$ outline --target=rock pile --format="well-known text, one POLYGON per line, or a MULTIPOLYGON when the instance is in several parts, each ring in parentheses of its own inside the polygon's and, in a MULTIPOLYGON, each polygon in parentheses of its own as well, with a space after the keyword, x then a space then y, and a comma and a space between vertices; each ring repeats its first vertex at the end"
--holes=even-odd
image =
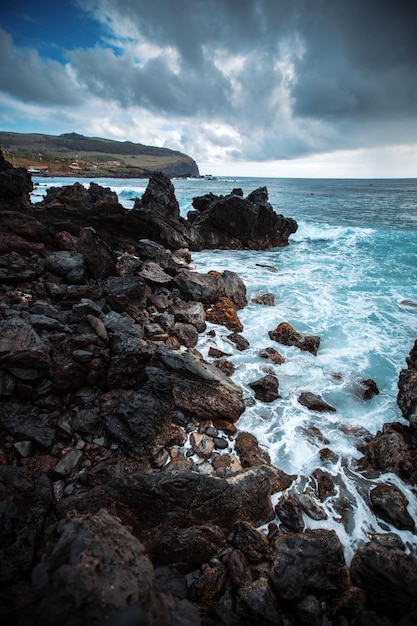
MULTIPOLYGON (((237 432, 236 423, 245 408, 242 392, 220 368, 205 362, 195 347, 209 311, 215 312, 219 323, 229 324, 237 350, 247 347, 236 328, 237 311, 246 305, 246 289, 234 272, 200 274, 190 269, 189 236, 195 237, 196 227, 182 222, 168 179, 156 174, 138 206, 130 212, 121 207, 114 193, 93 184, 87 189, 79 185, 49 191, 42 205, 30 206, 28 195, 32 187, 26 176, 0 160, 0 171, 5 175, 0 212, 0 616, 2 623, 33 626, 120 625, 172 626, 278 624, 391 624, 416 612, 417 565, 393 534, 377 535, 356 553, 349 573, 338 536, 328 529, 304 530, 303 513, 317 520, 327 517, 320 504, 335 487, 329 474, 316 472, 317 495, 288 493, 295 478, 271 465, 269 456, 251 433, 237 432), (274 509, 271 502, 272 493, 282 493, 274 509), (258 528, 269 523, 268 535, 258 528)), ((373 494, 373 506, 387 514, 387 507, 407 507, 400 494, 382 490, 373 494)), ((266 403, 278 395, 278 381, 270 375, 255 386, 266 403)), ((269 213, 264 192, 247 199, 263 218, 269 213)), ((412 526, 404 511, 398 523, 412 526)), ((408 392, 403 406, 415 406, 408 392)), ((414 445, 411 432, 407 445, 410 455, 414 445)), ((266 356, 278 363, 276 350, 266 356)), ((367 463, 375 460, 368 448, 367 463)), ((253 242, 253 228, 246 241, 253 242)))

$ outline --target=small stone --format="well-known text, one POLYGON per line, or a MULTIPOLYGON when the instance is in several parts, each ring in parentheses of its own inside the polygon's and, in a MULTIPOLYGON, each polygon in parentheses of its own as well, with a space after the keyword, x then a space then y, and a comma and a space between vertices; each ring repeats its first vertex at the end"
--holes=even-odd
POLYGON ((54 471, 55 473, 64 477, 69 477, 78 467, 82 459, 83 455, 82 451, 74 449, 72 449, 63 456, 54 467, 54 471))
POLYGON ((311 519, 316 520, 323 520, 329 518, 324 510, 314 499, 309 493, 305 492, 299 494, 295 494, 303 510, 311 519))
POLYGON ((223 438, 219 437, 216 437, 213 439, 215 448, 221 450, 227 449, 228 445, 228 441, 223 438))
POLYGON ((212 438, 204 434, 193 432, 190 436, 190 443, 195 453, 202 458, 206 458, 210 457, 214 449, 214 443, 212 438))
POLYGON ((61 500, 64 494, 64 488, 65 484, 63 480, 58 480, 53 483, 53 489, 54 497, 57 502, 61 500))
POLYGON ((212 476, 214 473, 214 469, 212 465, 209 461, 205 460, 203 461, 195 464, 194 467, 195 471, 196 471, 200 474, 208 476, 212 476))
POLYGON ((34 446, 32 442, 30 441, 19 441, 21 442, 16 442, 12 445, 21 457, 26 458, 33 456, 34 452, 34 446))

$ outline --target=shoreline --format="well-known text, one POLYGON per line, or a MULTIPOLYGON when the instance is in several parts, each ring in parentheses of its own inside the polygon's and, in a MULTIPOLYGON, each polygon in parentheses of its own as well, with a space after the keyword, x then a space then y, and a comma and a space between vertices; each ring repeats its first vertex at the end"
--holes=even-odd
MULTIPOLYGON (((328 471, 314 475, 316 487, 304 494, 292 490, 295 478, 274 467, 251 433, 238 432, 238 420, 245 408, 241 390, 219 369, 203 360, 194 348, 207 319, 228 327, 239 351, 246 348, 239 331, 238 311, 247 306, 245 285, 232 271, 198 274, 190 269, 191 253, 181 244, 195 236, 190 225, 180 221, 169 181, 162 177, 153 180, 143 199, 131 212, 122 208, 114 194, 96 185, 89 191, 75 187, 56 190, 36 209, 19 196, 0 212, 3 239, 1 340, 2 392, 7 401, 0 410, 4 436, 0 472, 4 493, 11 503, 23 502, 14 518, 14 506, 8 507, 8 523, 26 534, 29 557, 15 546, 2 555, 10 567, 3 572, 12 597, 17 579, 39 581, 35 592, 26 585, 26 604, 35 616, 35 624, 53 623, 53 613, 85 585, 90 594, 64 608, 79 619, 94 608, 103 617, 109 613, 119 614, 132 603, 149 615, 163 607, 166 612, 155 624, 166 626, 169 613, 180 623, 186 613, 193 624, 203 624, 216 607, 245 626, 272 616, 272 623, 280 623, 286 614, 296 624, 299 607, 308 601, 309 619, 341 619, 353 624, 360 616, 393 615, 390 604, 405 617, 416 608, 402 586, 379 589, 387 569, 395 580, 408 580, 412 590, 417 578, 417 565, 393 533, 380 533, 356 551, 349 568, 336 533, 325 528, 305 529, 304 515, 324 520, 322 503, 338 488, 328 471), (114 578, 115 546, 128 546, 123 573, 128 589, 114 578), (64 545, 71 546, 71 562, 57 559, 64 545), (382 565, 370 578, 368 571, 376 557, 382 565), (156 583, 163 567, 166 579, 160 588, 156 583), (116 589, 103 605, 112 581, 116 589), (83 551, 78 549, 77 537, 83 537, 83 551), (313 553, 307 561, 297 554, 313 553), (271 494, 279 498, 272 509, 271 494), (258 528, 269 524, 267 535, 258 528), (100 581, 97 571, 107 573, 100 581)), ((398 448, 396 472, 415 454, 406 425, 393 426, 367 443, 363 472, 384 471, 384 450, 398 448)), ((375 505, 393 522, 396 516, 411 527, 405 502, 390 490, 374 494, 375 505)), ((274 336, 302 350, 319 350, 318 337, 306 338, 287 327, 274 330, 274 336)), ((403 406, 411 406, 414 352, 403 378, 403 406)), ((263 398, 276 397, 275 379, 271 374, 256 385, 263 398)), ((232 200, 243 210, 246 202, 238 195, 232 200)), ((216 355, 219 360, 227 371, 227 355, 216 355)), ((255 190, 253 200, 262 200, 262 190, 255 190)))

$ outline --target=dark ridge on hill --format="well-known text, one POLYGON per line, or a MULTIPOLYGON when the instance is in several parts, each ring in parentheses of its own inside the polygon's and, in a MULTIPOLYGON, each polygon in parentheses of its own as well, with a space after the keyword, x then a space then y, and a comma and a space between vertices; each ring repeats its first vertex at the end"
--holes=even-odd
POLYGON ((124 177, 149 177, 154 171, 161 171, 171 177, 180 176, 199 176, 198 166, 192 158, 178 151, 135 143, 131 141, 119 141, 96 137, 87 137, 77 133, 65 133, 59 136, 40 134, 26 134, 0 131, 0 143, 6 158, 16 166, 39 169, 45 175, 109 176, 124 177))

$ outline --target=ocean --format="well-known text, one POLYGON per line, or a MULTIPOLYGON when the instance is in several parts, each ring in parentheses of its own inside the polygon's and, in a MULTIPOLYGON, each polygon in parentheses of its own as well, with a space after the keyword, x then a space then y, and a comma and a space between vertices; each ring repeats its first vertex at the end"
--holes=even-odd
MULTIPOLYGON (((342 541, 348 562, 358 546, 368 539, 369 533, 393 531, 399 534, 411 553, 417 554, 417 537, 409 531, 399 531, 374 515, 367 504, 370 489, 380 482, 397 485, 409 500, 408 511, 417 521, 417 497, 415 491, 390 472, 372 480, 355 470, 355 460, 362 456, 352 429, 365 429, 373 435, 387 422, 404 421, 396 402, 399 373, 417 336, 417 179, 375 180, 364 179, 352 180, 218 177, 214 180, 198 179, 173 180, 182 215, 192 208, 192 198, 209 192, 226 195, 234 188, 241 187, 245 196, 258 187, 267 187, 270 202, 276 212, 298 221, 298 231, 290 237, 290 246, 264 251, 206 251, 193 254, 193 267, 200 272, 229 270, 237 272, 246 285, 249 305, 238 313, 244 328, 242 334, 251 343, 248 350, 239 352, 227 337, 229 330, 208 324, 208 330, 215 328, 217 336, 201 335, 197 347, 207 359, 210 345, 229 353, 235 368, 233 379, 243 390, 248 406, 237 426, 254 434, 278 468, 298 476, 293 487, 301 491, 312 481, 311 473, 320 466, 331 474, 338 492, 323 503, 329 519, 318 522, 305 517, 306 526, 334 529, 342 541), (299 332, 321 336, 318 356, 272 342, 267 333, 285 320, 299 332), (256 401, 249 384, 265 375, 265 367, 272 368, 279 381, 280 398, 269 404, 256 401), (296 400, 303 390, 320 395, 337 409, 334 413, 313 413, 296 400), (370 400, 359 398, 358 385, 362 379, 373 379, 381 392, 370 400), (286 359, 282 365, 273 365, 258 356, 259 351, 269 346, 276 348, 286 359), (254 304, 250 299, 263 293, 273 293, 276 305, 271 307, 254 304), (330 448, 338 457, 332 465, 323 465, 318 452, 322 447, 330 448), (340 516, 340 497, 348 514, 340 516)), ((147 180, 91 179, 115 191, 124 207, 131 208, 135 197, 140 197, 146 189, 147 180)), ((78 179, 33 178, 37 184, 31 201, 38 202, 48 187, 71 184, 78 179)), ((87 187, 90 179, 81 179, 87 187)))

